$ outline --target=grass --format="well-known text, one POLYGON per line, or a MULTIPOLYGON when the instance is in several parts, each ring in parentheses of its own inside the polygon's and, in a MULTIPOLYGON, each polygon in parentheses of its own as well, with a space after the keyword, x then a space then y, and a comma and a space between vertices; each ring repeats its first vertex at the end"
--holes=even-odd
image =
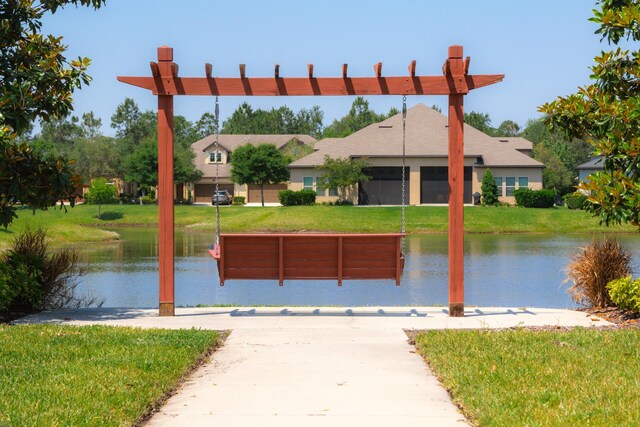
MULTIPOLYGON (((400 207, 307 206, 293 207, 252 207, 232 206, 221 208, 221 222, 226 232, 309 231, 361 232, 391 232, 400 230, 400 207)), ((119 205, 103 205, 105 219, 97 220, 97 206, 80 205, 65 212, 59 210, 37 211, 34 216, 29 208, 18 210, 19 217, 8 231, 0 231, 0 243, 9 241, 14 233, 28 226, 44 226, 57 242, 91 242, 117 239, 117 233, 102 229, 115 226, 157 225, 157 206, 119 205)), ((510 207, 466 207, 465 212, 465 230, 469 233, 573 233, 614 232, 638 232, 637 228, 630 225, 605 228, 598 225, 598 221, 583 211, 571 210, 565 208, 533 209, 510 207)), ((406 228, 409 233, 446 233, 448 226, 448 207, 412 206, 406 209, 406 228)), ((175 226, 196 230, 213 230, 215 225, 215 210, 208 206, 175 206, 175 226)))
POLYGON ((190 330, 148 330, 129 328, 98 326, 76 327, 49 325, 26 325, 16 326, 0 325, 0 425, 50 426, 87 425, 121 426, 136 424, 163 400, 167 393, 174 389, 185 373, 215 346, 220 337, 216 331, 190 330))
POLYGON ((579 329, 564 332, 515 330, 497 331, 429 331, 416 336, 416 345, 444 385, 452 394, 453 400, 477 426, 635 426, 640 425, 640 329, 602 331, 579 329))

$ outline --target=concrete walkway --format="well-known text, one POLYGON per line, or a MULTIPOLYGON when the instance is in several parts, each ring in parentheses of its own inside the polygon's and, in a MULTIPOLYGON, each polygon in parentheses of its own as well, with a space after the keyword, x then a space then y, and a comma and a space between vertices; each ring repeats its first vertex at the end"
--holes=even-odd
POLYGON ((213 355, 211 361, 196 372, 150 421, 149 426, 193 426, 216 425, 251 426, 387 426, 411 422, 427 426, 462 426, 468 424, 421 358, 407 342, 403 329, 488 328, 519 326, 595 326, 609 324, 580 312, 552 309, 482 308, 466 310, 464 318, 449 318, 445 308, 382 308, 199 308, 177 309, 175 318, 157 318, 157 310, 125 309, 87 309, 43 313, 23 319, 19 323, 102 324, 170 328, 202 328, 232 331, 224 346, 213 355))

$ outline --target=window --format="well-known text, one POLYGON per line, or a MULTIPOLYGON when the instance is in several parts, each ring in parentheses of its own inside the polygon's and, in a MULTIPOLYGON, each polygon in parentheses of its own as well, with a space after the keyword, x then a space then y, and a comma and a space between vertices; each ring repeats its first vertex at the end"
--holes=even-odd
POLYGON ((210 152, 209 162, 212 163, 221 163, 222 161, 222 152, 220 151, 213 151, 215 152, 210 152))
POLYGON ((495 177, 494 175, 494 179, 498 190, 498 196, 502 196, 504 195, 503 184, 503 178, 501 177, 495 177))
POLYGON ((515 177, 506 177, 506 196, 512 196, 514 195, 516 179, 515 177))
POLYGON ((314 178, 312 177, 303 177, 303 189, 306 190, 313 190, 314 188, 314 178))
POLYGON ((528 182, 529 178, 527 177, 518 177, 518 187, 521 188, 528 188, 528 182))
POLYGON ((329 191, 329 196, 333 197, 337 197, 338 196, 338 192, 337 188, 330 188, 329 191))

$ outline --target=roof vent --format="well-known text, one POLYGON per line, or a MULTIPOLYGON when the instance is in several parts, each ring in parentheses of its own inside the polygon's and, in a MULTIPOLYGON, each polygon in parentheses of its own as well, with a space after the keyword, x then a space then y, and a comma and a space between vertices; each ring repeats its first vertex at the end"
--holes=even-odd
POLYGON ((507 139, 499 139, 499 142, 507 143, 510 141, 507 139))
POLYGON ((394 127, 391 125, 379 125, 378 127, 381 129, 389 129, 394 127))

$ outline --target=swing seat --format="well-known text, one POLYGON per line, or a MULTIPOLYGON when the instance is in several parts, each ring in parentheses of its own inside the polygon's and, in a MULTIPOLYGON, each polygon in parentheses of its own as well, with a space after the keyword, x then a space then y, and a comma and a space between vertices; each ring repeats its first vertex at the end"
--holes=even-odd
POLYGON ((247 280, 278 280, 281 286, 285 280, 337 280, 339 286, 345 280, 380 279, 392 279, 399 286, 404 266, 404 259, 401 249, 401 240, 406 234, 402 233, 368 234, 311 233, 279 233, 277 234, 220 234, 219 244, 210 249, 210 254, 217 262, 221 287, 228 280, 238 279, 247 280))

